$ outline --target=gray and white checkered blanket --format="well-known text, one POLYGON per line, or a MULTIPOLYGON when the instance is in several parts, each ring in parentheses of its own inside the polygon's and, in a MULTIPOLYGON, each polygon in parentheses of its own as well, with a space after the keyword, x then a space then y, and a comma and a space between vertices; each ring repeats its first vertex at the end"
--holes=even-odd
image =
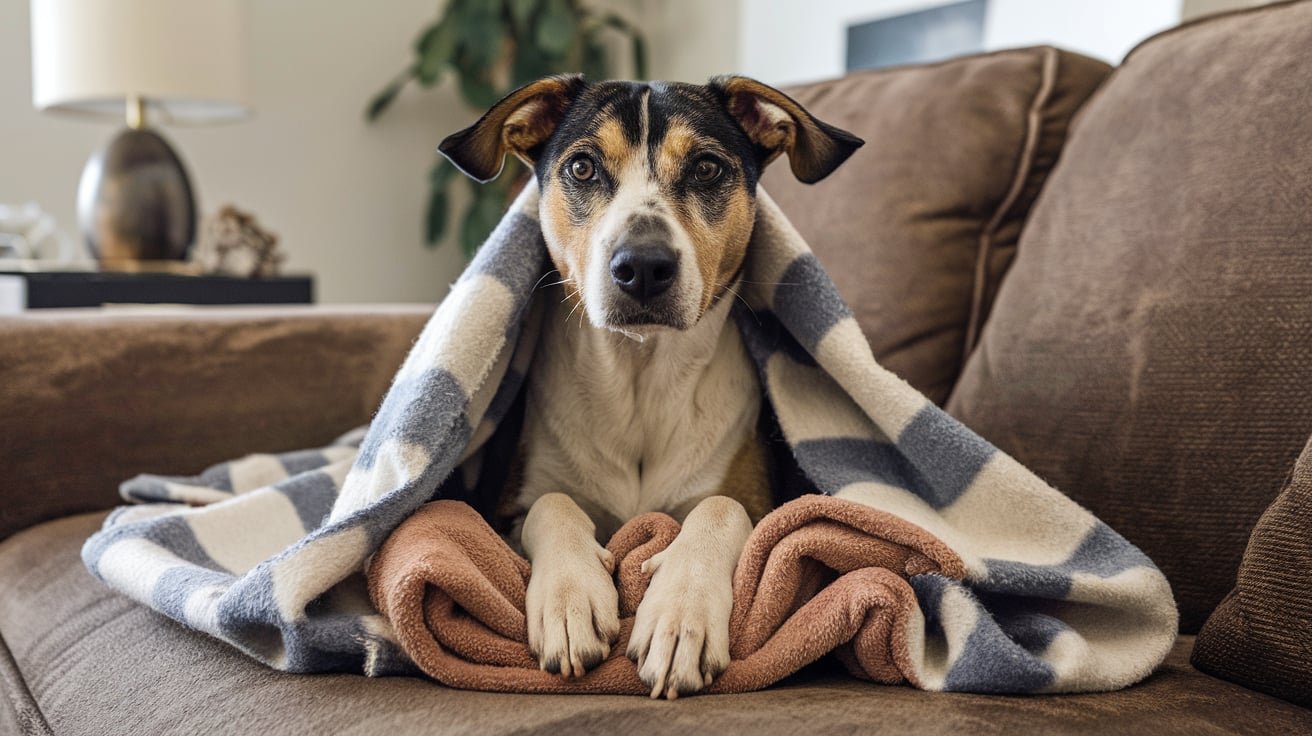
MULTIPOLYGON (((852 315, 811 251, 763 191, 736 317, 784 437, 814 489, 890 512, 937 536, 961 557, 966 573, 961 580, 928 573, 910 579, 921 609, 901 634, 912 661, 906 679, 924 689, 1008 693, 1097 691, 1127 686, 1152 672, 1174 642, 1177 616, 1168 582, 1148 558, 1113 530, 946 414, 900 379, 878 365, 852 315)), ((507 458, 492 450, 494 433, 523 384, 536 342, 539 289, 549 265, 537 218, 537 188, 528 187, 428 322, 369 426, 327 448, 233 460, 191 477, 140 476, 123 484, 123 497, 137 505, 121 507, 85 545, 82 556, 90 571, 113 588, 197 630, 221 639, 274 668, 298 672, 344 671, 377 675, 414 672, 368 598, 361 573, 369 558, 404 518, 435 497, 463 499, 488 509, 488 477, 503 477, 507 458)))

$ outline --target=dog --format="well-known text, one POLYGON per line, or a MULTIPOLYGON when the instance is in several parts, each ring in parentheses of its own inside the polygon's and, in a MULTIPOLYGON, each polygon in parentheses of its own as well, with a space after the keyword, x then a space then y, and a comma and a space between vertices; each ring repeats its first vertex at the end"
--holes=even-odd
POLYGON ((771 468, 759 426, 762 392, 755 369, 729 316, 753 228, 757 182, 764 167, 785 154, 795 177, 809 184, 825 178, 864 143, 857 136, 818 120, 787 95, 759 82, 739 76, 715 77, 706 84, 615 82, 589 83, 576 75, 544 78, 506 95, 473 125, 444 139, 438 150, 464 173, 484 183, 500 174, 507 152, 531 166, 540 191, 539 220, 558 281, 527 382, 518 486, 508 496, 520 519, 514 536, 532 564, 526 607, 529 646, 544 670, 575 678, 605 659, 620 634, 613 557, 602 545, 623 522, 644 511, 667 512, 683 524, 673 544, 642 566, 653 578, 638 609, 627 651, 652 697, 676 698, 708 686, 728 664, 732 573, 753 524, 771 508, 771 468))

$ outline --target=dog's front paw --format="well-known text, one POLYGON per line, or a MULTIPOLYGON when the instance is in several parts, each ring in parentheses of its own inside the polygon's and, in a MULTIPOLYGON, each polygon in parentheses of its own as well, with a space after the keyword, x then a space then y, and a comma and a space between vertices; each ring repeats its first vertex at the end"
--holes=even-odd
POLYGON ((618 595, 611 574, 614 568, 614 559, 610 552, 592 542, 594 549, 582 550, 575 554, 560 554, 534 563, 526 593, 527 632, 530 650, 538 659, 543 670, 569 677, 580 676, 606 658, 619 634, 618 595))
POLYGON ((642 571, 655 573, 638 609, 627 655, 638 664, 640 679, 651 688, 651 697, 673 699, 710 685, 729 663, 729 621, 732 604, 731 578, 707 570, 676 544, 643 563, 642 571))

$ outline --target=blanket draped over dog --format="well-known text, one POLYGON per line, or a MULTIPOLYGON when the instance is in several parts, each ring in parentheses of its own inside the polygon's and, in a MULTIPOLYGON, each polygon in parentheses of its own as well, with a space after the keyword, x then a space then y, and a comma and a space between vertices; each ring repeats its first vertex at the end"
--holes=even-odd
MULTIPOLYGON (((869 594, 890 610, 878 626, 853 626, 853 656, 870 655, 866 675, 932 690, 1008 693, 1097 691, 1123 687, 1145 677, 1162 660, 1174 640, 1177 618, 1168 582, 1146 556, 1103 523, 940 410, 907 384, 877 364, 853 316, 804 242, 762 190, 735 317, 788 447, 814 490, 870 509, 919 535, 914 561, 850 571, 882 588, 869 594), (875 630, 888 639, 879 645, 867 641, 875 630), (895 601, 901 580, 909 596, 895 601)), ((548 260, 537 218, 537 189, 529 185, 427 324, 362 438, 357 431, 327 448, 238 459, 191 477, 140 476, 123 484, 122 495, 139 505, 120 508, 84 546, 83 558, 91 573, 134 599, 283 671, 348 671, 376 675, 417 673, 390 622, 370 602, 363 571, 392 532, 429 500, 449 498, 489 510, 489 494, 509 462, 496 431, 515 403, 536 348, 548 260)), ((749 642, 738 655, 770 650, 769 642, 749 642)), ((794 601, 762 600, 753 605, 787 609, 794 601)), ((739 566, 761 551, 758 532, 739 566)), ((756 589, 783 591, 789 586, 765 580, 756 589)), ((837 612, 809 610, 814 622, 837 612)), ((815 595, 811 608, 833 598, 815 595)))

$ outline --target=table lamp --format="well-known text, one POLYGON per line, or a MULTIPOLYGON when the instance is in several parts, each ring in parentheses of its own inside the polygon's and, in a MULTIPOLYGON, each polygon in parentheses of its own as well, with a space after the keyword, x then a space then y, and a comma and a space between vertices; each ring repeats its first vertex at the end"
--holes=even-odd
POLYGON ((126 119, 127 127, 90 157, 82 173, 77 196, 79 223, 91 250, 105 267, 149 260, 185 259, 195 237, 197 217, 194 193, 181 159, 159 133, 146 126, 148 121, 175 124, 201 124, 239 120, 247 115, 245 0, 31 0, 31 20, 34 106, 40 110, 91 116, 118 116, 126 119))

